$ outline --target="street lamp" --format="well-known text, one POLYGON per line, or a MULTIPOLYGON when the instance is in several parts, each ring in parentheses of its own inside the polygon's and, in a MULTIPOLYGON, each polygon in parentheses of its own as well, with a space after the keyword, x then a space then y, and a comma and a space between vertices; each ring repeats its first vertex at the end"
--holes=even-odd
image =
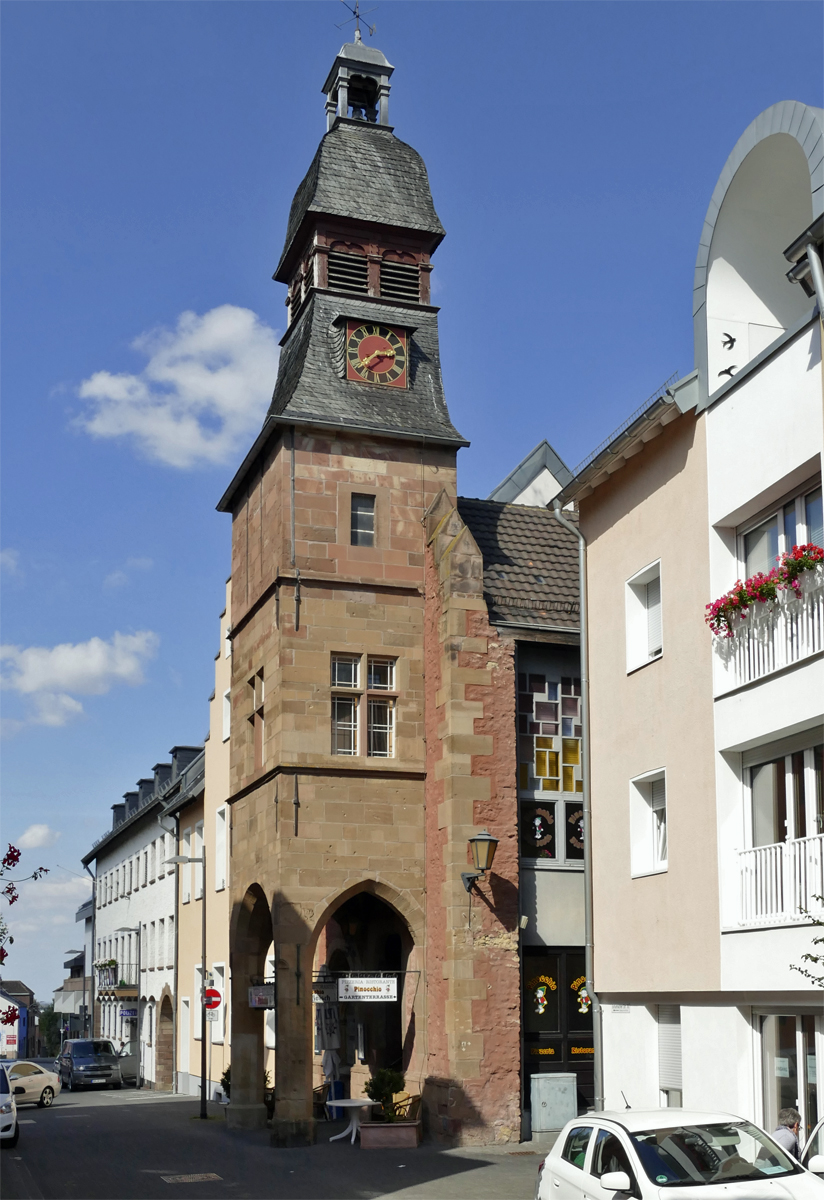
POLYGON ((461 877, 466 891, 470 892, 475 882, 491 869, 498 843, 498 839, 485 830, 480 834, 475 835, 468 839, 473 861, 475 872, 462 872, 461 877))
POLYGON ((207 1065, 205 992, 206 986, 206 848, 204 839, 201 856, 195 857, 176 855, 165 860, 167 864, 200 864, 202 873, 201 884, 202 916, 202 960, 201 983, 201 1070, 200 1119, 208 1119, 207 1104, 207 1065))
POLYGON ((141 979, 141 925, 134 927, 119 927, 113 932, 136 934, 137 938, 137 1043, 137 1074, 136 1085, 138 1089, 142 1088, 141 1039, 140 997, 141 979))
POLYGON ((82 950, 71 949, 64 952, 64 955, 83 955, 83 1000, 82 1004, 83 1012, 83 1027, 82 1031, 84 1037, 86 1034, 87 1016, 86 1003, 86 955, 85 948, 82 950))

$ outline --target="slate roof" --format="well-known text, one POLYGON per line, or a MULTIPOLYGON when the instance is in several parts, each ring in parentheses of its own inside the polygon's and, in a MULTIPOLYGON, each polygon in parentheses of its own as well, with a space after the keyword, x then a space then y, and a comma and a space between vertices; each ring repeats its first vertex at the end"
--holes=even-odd
POLYGON ((451 422, 444 396, 440 366, 436 312, 418 307, 411 309, 318 291, 312 294, 285 339, 280 358, 277 381, 268 415, 303 424, 318 424, 384 433, 423 436, 436 440, 468 445, 451 422), (347 317, 415 328, 409 340, 409 386, 405 389, 351 382, 343 378, 340 323, 347 317))
POLYGON ((433 249, 443 238, 445 231, 434 208, 427 172, 422 158, 412 147, 401 141, 386 127, 360 122, 339 120, 323 138, 308 172, 296 191, 290 211, 284 248, 274 278, 288 283, 288 261, 294 242, 299 250, 304 239, 303 228, 310 214, 324 214, 424 232, 433 235, 433 249))
MULTIPOLYGON (((483 556, 484 597, 493 623, 514 626, 555 628, 577 632, 579 626, 578 542, 546 509, 458 497, 458 512, 473 536, 483 556)), ((566 514, 574 523, 575 519, 571 512, 566 514)))

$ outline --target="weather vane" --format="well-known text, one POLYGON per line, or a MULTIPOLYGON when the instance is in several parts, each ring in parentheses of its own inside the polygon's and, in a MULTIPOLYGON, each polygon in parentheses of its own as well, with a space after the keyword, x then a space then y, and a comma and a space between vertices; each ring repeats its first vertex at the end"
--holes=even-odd
MULTIPOLYGON (((360 23, 361 19, 370 13, 376 11, 376 8, 368 10, 363 14, 360 10, 360 0, 355 0, 354 7, 350 6, 345 0, 341 0, 345 8, 353 15, 340 24, 336 24, 336 28, 340 29, 354 20, 356 25, 355 32, 355 42, 361 42, 360 23)), ((367 25, 365 26, 369 36, 373 36, 376 29, 376 25, 367 25)))

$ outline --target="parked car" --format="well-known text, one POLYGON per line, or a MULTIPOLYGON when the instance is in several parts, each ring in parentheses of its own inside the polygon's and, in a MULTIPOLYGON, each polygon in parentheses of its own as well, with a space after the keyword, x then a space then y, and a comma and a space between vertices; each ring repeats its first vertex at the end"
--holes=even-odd
POLYGON ((61 1082, 58 1074, 29 1061, 19 1061, 7 1065, 8 1076, 18 1105, 22 1103, 35 1103, 40 1107, 50 1107, 54 1100, 61 1090, 61 1082))
POLYGON ((803 1148, 801 1158, 802 1164, 824 1179, 824 1118, 822 1118, 814 1128, 803 1148), (820 1159, 821 1163, 810 1167, 813 1158, 820 1159))
POLYGON ((17 1145, 19 1133, 16 1102, 5 1067, 0 1065, 0 1148, 13 1147, 17 1145))
POLYGON ((806 1169, 756 1126, 734 1115, 671 1108, 597 1113, 568 1122, 539 1169, 535 1200, 656 1200, 711 1200, 716 1197, 726 1200, 780 1200, 812 1200, 824 1198, 824 1181, 811 1172, 824 1171, 824 1156, 811 1156, 806 1169))
POLYGON ((64 1041, 59 1059, 59 1072, 61 1083, 70 1090, 96 1085, 109 1086, 115 1089, 122 1088, 122 1077, 117 1053, 110 1040, 98 1039, 91 1040, 80 1039, 64 1041))

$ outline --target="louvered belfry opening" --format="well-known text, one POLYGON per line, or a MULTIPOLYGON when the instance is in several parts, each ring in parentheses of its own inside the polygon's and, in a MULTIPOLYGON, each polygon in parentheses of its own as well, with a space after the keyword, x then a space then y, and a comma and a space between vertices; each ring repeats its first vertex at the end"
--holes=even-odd
POLYGON ((330 251, 328 258, 328 286, 334 289, 357 294, 368 294, 368 263, 366 257, 358 254, 336 251, 330 251))
POLYGON ((380 280, 381 296, 393 300, 418 303, 420 295, 420 274, 418 265, 388 261, 382 261, 380 269, 380 280))

